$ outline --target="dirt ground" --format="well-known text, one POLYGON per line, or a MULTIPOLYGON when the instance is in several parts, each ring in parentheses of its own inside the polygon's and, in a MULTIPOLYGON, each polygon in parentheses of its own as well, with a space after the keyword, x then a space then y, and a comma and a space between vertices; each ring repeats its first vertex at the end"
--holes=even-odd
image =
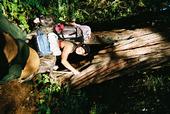
POLYGON ((36 112, 35 96, 34 95, 33 90, 33 86, 29 82, 23 83, 22 84, 17 82, 18 81, 14 80, 6 84, 0 85, 0 114, 32 114, 36 112))

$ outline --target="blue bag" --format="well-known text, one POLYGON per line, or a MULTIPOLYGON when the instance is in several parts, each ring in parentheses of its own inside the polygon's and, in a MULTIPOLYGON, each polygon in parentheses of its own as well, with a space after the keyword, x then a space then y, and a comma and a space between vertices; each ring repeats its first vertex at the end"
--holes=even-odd
POLYGON ((48 55, 52 53, 50 50, 50 46, 47 36, 42 30, 38 30, 37 32, 37 36, 36 40, 38 48, 38 52, 40 56, 44 56, 48 55))

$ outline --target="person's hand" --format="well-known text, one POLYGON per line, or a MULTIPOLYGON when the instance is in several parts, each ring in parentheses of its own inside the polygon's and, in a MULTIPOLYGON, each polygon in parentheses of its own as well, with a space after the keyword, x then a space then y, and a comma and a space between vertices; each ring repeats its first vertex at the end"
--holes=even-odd
POLYGON ((76 70, 72 73, 75 75, 79 75, 81 73, 77 70, 76 70))

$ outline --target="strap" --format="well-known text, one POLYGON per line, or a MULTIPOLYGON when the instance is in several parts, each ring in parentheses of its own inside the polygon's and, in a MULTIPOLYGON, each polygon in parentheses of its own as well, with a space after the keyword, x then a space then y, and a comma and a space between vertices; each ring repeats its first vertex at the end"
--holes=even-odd
MULTIPOLYGON (((72 39, 76 41, 77 40, 79 42, 84 42, 84 37, 82 29, 78 26, 73 26, 75 30, 75 34, 74 32, 75 36, 76 37, 72 39), (80 30, 80 34, 81 34, 79 38, 78 34, 78 30, 80 30), (81 39, 81 40, 80 41, 80 39, 81 39)), ((64 33, 63 35, 63 31, 62 30, 59 34, 57 31, 55 33, 57 34, 58 38, 63 40, 68 39, 70 38, 65 38, 64 33)), ((71 38, 70 39, 71 41, 71 38)))
MULTIPOLYGON (((6 43, 4 39, 0 38, 0 56, 1 54, 0 59, 0 70, 1 68, 0 75, 0 81, 4 76, 5 75, 8 73, 9 66, 8 61, 5 54, 3 50, 4 50, 5 44, 6 43)), ((1 33, 0 35, 2 35, 1 33)))
POLYGON ((83 36, 84 37, 82 29, 78 26, 75 27, 76 31, 76 38, 78 38, 78 34, 77 33, 78 29, 80 29, 82 37, 83 36))
POLYGON ((20 64, 22 68, 23 70, 25 66, 28 58, 29 56, 30 51, 28 46, 26 45, 28 44, 24 44, 26 43, 22 40, 18 39, 17 38, 16 43, 18 47, 18 51, 17 55, 13 60, 11 63, 12 64, 20 64))

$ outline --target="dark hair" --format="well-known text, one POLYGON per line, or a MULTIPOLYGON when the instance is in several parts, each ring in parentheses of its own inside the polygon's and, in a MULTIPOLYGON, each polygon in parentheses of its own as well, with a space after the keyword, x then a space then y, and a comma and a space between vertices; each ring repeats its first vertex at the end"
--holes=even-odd
POLYGON ((90 52, 90 47, 86 44, 82 44, 81 47, 85 50, 85 54, 89 54, 90 52))

